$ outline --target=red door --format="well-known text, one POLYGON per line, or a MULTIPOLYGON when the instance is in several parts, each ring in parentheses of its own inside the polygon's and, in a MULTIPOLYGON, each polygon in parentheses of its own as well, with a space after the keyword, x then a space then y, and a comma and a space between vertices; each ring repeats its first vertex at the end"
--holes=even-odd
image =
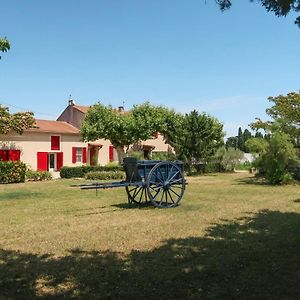
POLYGON ((46 152, 37 152, 37 170, 42 171, 47 171, 48 169, 48 153, 46 152))

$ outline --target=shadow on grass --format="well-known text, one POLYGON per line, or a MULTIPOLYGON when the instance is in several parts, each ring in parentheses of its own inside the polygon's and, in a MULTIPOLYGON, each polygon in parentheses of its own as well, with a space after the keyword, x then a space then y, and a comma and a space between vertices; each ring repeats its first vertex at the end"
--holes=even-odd
POLYGON ((15 191, 6 191, 1 193, 1 196, 0 201, 19 200, 26 200, 40 197, 44 194, 40 192, 34 192, 21 190, 17 190, 15 191))
POLYGON ((261 177, 248 177, 246 178, 240 178, 236 180, 238 184, 244 184, 261 185, 271 185, 269 184, 268 184, 265 178, 261 177))
POLYGON ((135 203, 130 204, 127 202, 128 203, 124 203, 114 204, 110 206, 115 207, 122 209, 152 209, 154 208, 151 202, 147 201, 149 202, 144 202, 139 204, 135 203))
POLYGON ((300 203, 300 198, 293 200, 294 203, 300 203))
POLYGON ((122 257, 116 252, 89 252, 74 249, 65 257, 56 258, 49 255, 40 255, 4 250, 0 250, 0 298, 9 299, 67 299, 71 298, 88 299, 296 299, 300 294, 300 268, 300 215, 295 213, 284 213, 266 210, 253 215, 247 215, 242 218, 213 225, 208 228, 205 236, 166 240, 161 247, 148 251, 132 251, 128 256, 122 257))

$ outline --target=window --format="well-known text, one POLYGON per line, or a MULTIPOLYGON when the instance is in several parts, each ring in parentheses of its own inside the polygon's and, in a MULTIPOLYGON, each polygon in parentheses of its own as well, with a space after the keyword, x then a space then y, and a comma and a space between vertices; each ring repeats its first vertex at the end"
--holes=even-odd
POLYGON ((60 136, 51 136, 51 150, 60 150, 60 136))
POLYGON ((74 164, 79 162, 86 163, 87 159, 87 148, 83 147, 73 147, 72 150, 72 163, 74 163, 74 164))
POLYGON ((76 162, 82 162, 82 148, 76 148, 76 162))

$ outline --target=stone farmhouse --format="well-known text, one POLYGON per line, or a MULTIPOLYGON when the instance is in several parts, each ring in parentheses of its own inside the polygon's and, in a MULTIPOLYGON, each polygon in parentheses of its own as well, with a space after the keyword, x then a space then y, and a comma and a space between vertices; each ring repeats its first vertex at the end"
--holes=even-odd
MULTIPOLYGON (((109 140, 102 139, 90 142, 82 142, 80 134, 80 125, 90 106, 84 106, 76 105, 73 100, 69 100, 68 105, 56 121, 36 119, 35 127, 25 131, 22 135, 12 132, 6 135, 0 135, 0 160, 21 160, 34 170, 54 171, 59 171, 62 166, 101 165, 118 160, 117 152, 109 140)), ((163 136, 158 133, 153 139, 142 142, 141 146, 145 156, 147 156, 153 151, 169 151, 169 145, 164 142, 163 136)), ((124 107, 118 107, 119 113, 124 113, 124 107)))

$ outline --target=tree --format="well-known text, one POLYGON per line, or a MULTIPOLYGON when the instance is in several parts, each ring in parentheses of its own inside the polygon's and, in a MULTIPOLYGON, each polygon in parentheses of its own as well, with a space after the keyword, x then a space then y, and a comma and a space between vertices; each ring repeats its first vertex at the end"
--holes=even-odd
MULTIPOLYGON (((283 16, 287 16, 291 11, 298 13, 300 12, 300 0, 258 0, 261 4, 267 11, 272 12, 277 16, 279 17, 283 16)), ((222 11, 229 9, 232 5, 233 0, 215 0, 216 2, 219 6, 222 11)), ((300 17, 297 17, 295 21, 295 25, 296 23, 300 28, 300 17)), ((252 2, 255 0, 249 0, 252 2)))
POLYGON ((256 119, 256 121, 250 125, 254 129, 263 129, 268 132, 282 131, 286 133, 292 137, 292 141, 295 145, 300 146, 300 93, 296 93, 288 93, 286 96, 280 95, 276 97, 269 97, 268 100, 274 103, 272 107, 266 110, 266 113, 274 120, 265 122, 260 119, 256 119))
POLYGON ((33 113, 29 112, 10 114, 8 108, 4 107, 0 105, 0 134, 6 134, 12 131, 16 131, 17 133, 22 134, 24 130, 28 129, 33 127, 35 121, 33 117, 33 113))
MULTIPOLYGON (((6 37, 4 38, 0 38, 0 52, 7 52, 10 48, 10 44, 6 37)), ((1 55, 0 58, 1 60, 1 55)))
POLYGON ((200 163, 207 160, 214 155, 217 150, 223 143, 223 139, 224 135, 223 130, 223 125, 216 119, 204 113, 200 114, 195 110, 184 116, 179 114, 173 116, 172 120, 169 120, 172 125, 167 127, 167 129, 164 133, 166 137, 166 141, 174 148, 178 158, 183 160, 187 165, 190 172, 194 163, 200 163))
POLYGON ((99 103, 97 103, 89 109, 81 125, 80 129, 83 140, 88 141, 92 141, 103 138, 104 139, 110 140, 113 145, 116 149, 119 155, 120 161, 124 155, 124 151, 128 151, 130 145, 139 140, 138 132, 134 125, 134 121, 131 114, 120 114, 110 106, 105 106, 99 103))
POLYGON ((237 149, 238 147, 238 137, 236 136, 231 136, 233 137, 228 137, 226 141, 226 149, 231 148, 237 149))
POLYGON ((262 157, 261 163, 266 172, 266 177, 270 184, 276 184, 287 183, 291 181, 293 177, 292 170, 299 166, 299 161, 297 155, 296 150, 291 142, 290 138, 287 134, 279 132, 275 132, 272 136, 269 142, 269 145, 266 152, 262 157))
POLYGON ((221 164, 222 164, 226 171, 233 171, 235 167, 243 157, 243 153, 241 150, 232 148, 228 148, 224 154, 222 158, 221 164))
POLYGON ((255 155, 260 155, 264 154, 267 150, 269 143, 264 139, 260 137, 256 137, 254 138, 248 139, 245 144, 248 149, 249 149, 250 153, 257 154, 255 155))

